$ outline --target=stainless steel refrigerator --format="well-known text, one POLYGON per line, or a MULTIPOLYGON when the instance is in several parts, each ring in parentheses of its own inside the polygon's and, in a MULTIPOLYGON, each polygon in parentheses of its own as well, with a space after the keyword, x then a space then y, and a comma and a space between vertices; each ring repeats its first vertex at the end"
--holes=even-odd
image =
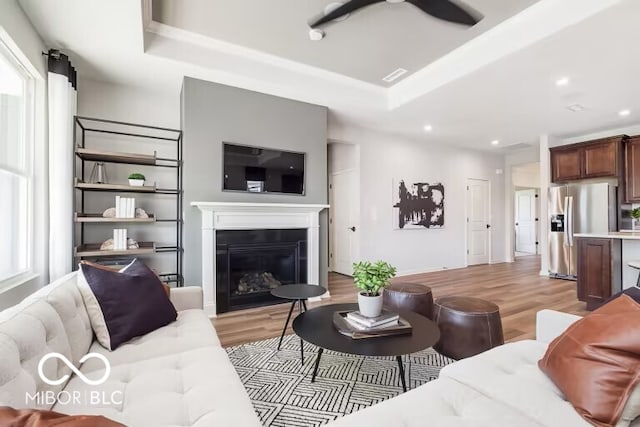
POLYGON ((577 249, 574 234, 579 233, 606 233, 610 231, 617 231, 617 187, 608 183, 592 183, 590 184, 573 184, 550 187, 549 192, 549 251, 550 259, 549 270, 550 276, 569 279, 577 279, 577 249))

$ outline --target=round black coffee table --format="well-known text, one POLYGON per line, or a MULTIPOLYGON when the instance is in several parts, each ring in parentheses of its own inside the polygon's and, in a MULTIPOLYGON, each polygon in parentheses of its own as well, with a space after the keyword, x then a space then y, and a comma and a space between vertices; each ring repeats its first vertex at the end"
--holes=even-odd
POLYGON ((345 353, 366 356, 395 356, 398 363, 403 390, 406 391, 406 385, 404 368, 401 356, 417 352, 429 348, 436 344, 440 337, 440 332, 435 322, 419 314, 401 310, 400 315, 412 325, 412 335, 405 335, 358 339, 353 339, 342 334, 335 329, 333 322, 333 314, 337 311, 349 311, 358 309, 358 304, 335 304, 314 308, 299 315, 293 322, 293 329, 300 338, 319 347, 318 353, 311 381, 314 383, 321 357, 324 349, 345 353))
MULTIPOLYGON (((271 290, 271 294, 276 297, 284 299, 293 300, 279 341, 278 348, 279 351, 290 320, 292 312, 297 303, 298 306, 298 312, 301 313, 307 310, 306 305, 306 300, 309 298, 318 297, 324 294, 327 290, 323 287, 318 285, 302 284, 291 284, 277 287, 271 290)), ((300 347, 302 364, 304 364, 304 358, 302 338, 300 347)))

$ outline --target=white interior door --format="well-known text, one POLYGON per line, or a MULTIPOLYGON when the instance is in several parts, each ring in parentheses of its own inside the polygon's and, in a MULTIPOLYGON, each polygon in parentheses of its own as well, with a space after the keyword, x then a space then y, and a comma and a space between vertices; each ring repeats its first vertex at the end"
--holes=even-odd
POLYGON ((490 191, 489 182, 485 180, 472 179, 468 179, 467 186, 467 265, 487 264, 490 260, 490 239, 491 235, 490 224, 490 191))
POLYGON ((530 189, 528 190, 518 190, 515 194, 515 248, 516 252, 536 254, 536 190, 530 189))
POLYGON ((330 192, 330 217, 331 253, 330 255, 332 270, 338 273, 348 275, 352 275, 352 265, 357 255, 355 253, 357 236, 359 231, 357 221, 357 208, 358 198, 354 198, 355 192, 357 174, 355 170, 345 170, 331 175, 330 192))

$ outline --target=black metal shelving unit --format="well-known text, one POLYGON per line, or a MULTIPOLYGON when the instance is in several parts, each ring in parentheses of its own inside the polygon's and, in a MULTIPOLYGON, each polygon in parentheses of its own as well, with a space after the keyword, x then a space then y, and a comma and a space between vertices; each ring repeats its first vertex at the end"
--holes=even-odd
POLYGON ((163 280, 183 287, 183 215, 182 134, 181 130, 81 116, 75 116, 74 121, 74 155, 76 159, 74 170, 74 190, 73 205, 74 237, 73 269, 77 268, 78 261, 82 259, 90 259, 108 264, 138 256, 150 256, 160 253, 175 252, 175 272, 159 274, 163 280), (175 218, 158 218, 151 213, 148 218, 104 218, 101 213, 86 213, 86 192, 158 194, 175 196, 175 218), (86 227, 97 223, 116 225, 121 224, 136 224, 175 223, 175 243, 161 244, 154 242, 139 242, 139 249, 115 250, 100 250, 101 243, 86 243, 86 227), (95 162, 125 164, 174 169, 176 175, 175 188, 158 188, 154 185, 139 187, 120 184, 100 184, 87 182, 87 172, 86 162, 95 162), (176 144, 175 158, 158 157, 155 152, 151 154, 98 150, 87 146, 87 142, 92 134, 102 134, 117 135, 120 142, 127 138, 136 138, 172 142, 176 144))

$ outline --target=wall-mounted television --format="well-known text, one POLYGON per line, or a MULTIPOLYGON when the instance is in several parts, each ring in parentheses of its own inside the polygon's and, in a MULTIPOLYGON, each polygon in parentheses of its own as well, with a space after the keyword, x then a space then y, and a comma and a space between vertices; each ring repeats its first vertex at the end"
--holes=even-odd
POLYGON ((282 193, 304 195, 305 154, 296 152, 265 148, 240 145, 223 142, 223 190, 230 191, 243 191, 259 193, 282 193))

